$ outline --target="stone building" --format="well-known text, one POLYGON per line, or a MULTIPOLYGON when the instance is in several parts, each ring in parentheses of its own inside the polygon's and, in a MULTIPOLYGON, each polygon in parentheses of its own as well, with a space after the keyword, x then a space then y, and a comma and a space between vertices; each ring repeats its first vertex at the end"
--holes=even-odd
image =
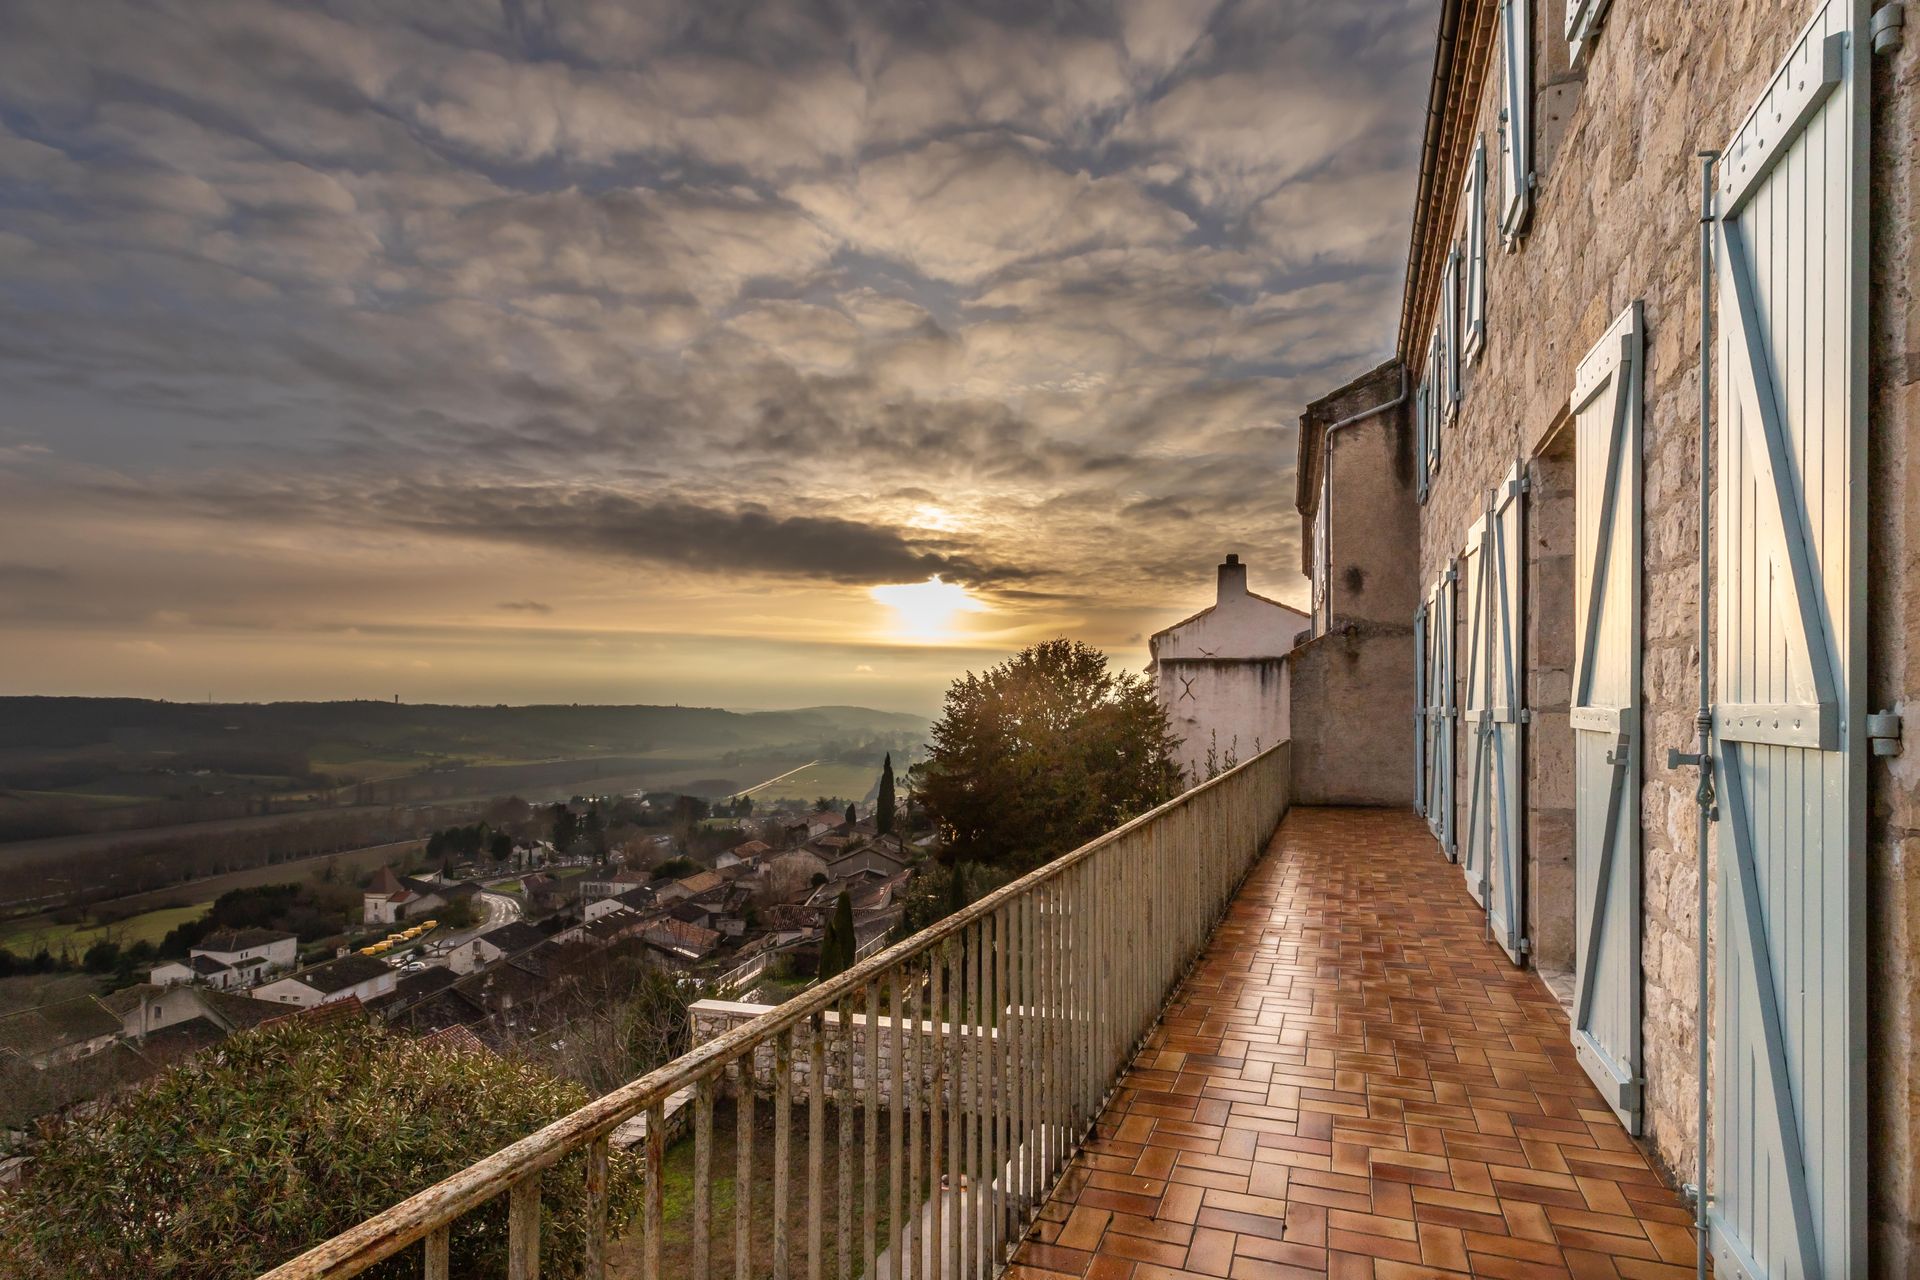
POLYGON ((1900 750, 1901 716, 1920 684, 1920 461, 1912 450, 1920 412, 1920 243, 1915 242, 1920 55, 1900 45, 1897 5, 1854 0, 1442 0, 1395 359, 1311 407, 1301 426, 1298 499, 1314 588, 1314 637, 1292 659, 1296 798, 1416 803, 1514 963, 1537 967, 1563 997, 1582 1066, 1629 1129, 1683 1185, 1697 1179, 1698 957, 1705 955, 1709 1222, 1718 1273, 1758 1279, 1920 1274, 1915 1054, 1920 752, 1900 750), (1707 663, 1707 783, 1696 763, 1702 652, 1707 663))
POLYGON ((1149 673, 1173 731, 1183 742, 1178 759, 1189 780, 1200 781, 1234 761, 1247 759, 1288 737, 1290 730, 1287 656, 1309 624, 1305 613, 1247 590, 1247 568, 1234 553, 1218 567, 1215 604, 1151 636, 1149 673))

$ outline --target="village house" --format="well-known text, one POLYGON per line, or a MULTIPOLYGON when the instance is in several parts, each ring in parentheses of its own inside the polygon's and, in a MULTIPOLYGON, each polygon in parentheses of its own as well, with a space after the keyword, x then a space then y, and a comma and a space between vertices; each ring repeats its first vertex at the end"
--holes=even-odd
POLYGON ((253 992, 255 999, 309 1008, 351 999, 367 1002, 391 992, 397 983, 397 972, 378 958, 350 954, 264 984, 253 992))
POLYGON ((149 981, 160 986, 184 983, 198 983, 222 990, 237 990, 255 986, 272 974, 293 968, 297 961, 298 937, 291 933, 264 929, 220 930, 190 948, 187 960, 166 962, 149 970, 149 981))
POLYGON ((1301 421, 1296 492, 1312 589, 1312 639, 1291 653, 1293 802, 1415 805, 1512 964, 1536 968, 1565 1003, 1577 1061, 1624 1126, 1682 1184, 1704 1184, 1717 1273, 1747 1277, 1913 1275, 1920 1266, 1920 1055, 1916 1055, 1920 789, 1902 718, 1920 690, 1920 507, 1912 477, 1920 420, 1920 242, 1920 104, 1895 5, 1844 0, 1677 5, 1653 0, 1443 0, 1395 358, 1309 406, 1301 421))
POLYGON ((647 885, 653 878, 644 868, 626 867, 606 876, 581 878, 580 897, 586 902, 618 896, 632 889, 647 885))
POLYGON ((470 938, 447 953, 448 966, 456 973, 471 973, 504 957, 531 949, 546 940, 548 935, 537 926, 527 921, 512 921, 470 938))
POLYGON ((425 917, 445 905, 447 899, 438 890, 421 881, 404 881, 388 867, 382 867, 375 874, 363 895, 363 924, 389 925, 425 917))
POLYGON ((1287 656, 1310 627, 1306 613, 1248 590, 1247 566, 1231 553, 1217 569, 1215 604, 1150 636, 1148 672, 1173 734, 1182 742, 1176 759, 1190 781, 1199 781, 1227 766, 1288 738, 1290 728, 1287 656))

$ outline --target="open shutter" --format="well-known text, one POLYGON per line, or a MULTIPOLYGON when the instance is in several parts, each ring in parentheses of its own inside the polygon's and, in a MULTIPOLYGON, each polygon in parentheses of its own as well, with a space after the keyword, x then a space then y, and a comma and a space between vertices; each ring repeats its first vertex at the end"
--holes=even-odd
POLYGON ((1571 1033, 1581 1064, 1631 1134, 1641 1133, 1641 996, 1640 823, 1642 626, 1639 582, 1641 561, 1642 311, 1638 301, 1617 319, 1578 367, 1570 408, 1576 422, 1575 669, 1570 717, 1575 753, 1576 988, 1571 1033))
POLYGON ((1430 369, 1416 389, 1413 408, 1413 413, 1418 461, 1417 486, 1417 501, 1422 504, 1426 502, 1430 492, 1432 476, 1431 460, 1432 448, 1429 439, 1428 407, 1430 398, 1430 369))
POLYGON ((1486 563, 1488 662, 1487 754, 1490 832, 1484 901, 1493 938, 1519 963, 1525 953, 1523 872, 1522 727, 1524 716, 1524 673, 1521 641, 1524 622, 1524 483, 1517 463, 1489 501, 1486 563))
POLYGON ((1460 353, 1464 362, 1471 363, 1483 348, 1485 339, 1486 237, 1486 166, 1484 137, 1476 140, 1467 180, 1464 203, 1467 210, 1467 222, 1464 238, 1464 318, 1460 353))
POLYGON ((1432 474, 1438 475, 1442 451, 1442 428, 1447 418, 1446 408, 1450 394, 1447 387, 1446 368, 1447 357, 1443 333, 1438 323, 1430 341, 1428 356, 1430 369, 1429 430, 1432 474))
POLYGON ((1427 666, 1423 675, 1425 744, 1423 755, 1427 771, 1423 787, 1427 823, 1449 858, 1453 858, 1453 742, 1454 722, 1453 653, 1457 642, 1454 613, 1454 569, 1448 568, 1435 583, 1422 610, 1427 640, 1427 666))
POLYGON ((1415 668, 1416 681, 1414 715, 1415 726, 1414 801, 1415 812, 1425 816, 1429 814, 1427 791, 1430 775, 1429 753, 1430 737, 1427 720, 1430 699, 1427 686, 1432 660, 1433 639, 1429 629, 1429 607, 1424 602, 1414 614, 1415 668))
POLYGON ((1492 666, 1488 641, 1487 610, 1489 548, 1488 519, 1484 513, 1469 529, 1461 559, 1457 598, 1465 644, 1461 654, 1461 722, 1467 726, 1465 786, 1465 814, 1457 856, 1468 890, 1477 902, 1485 903, 1490 858, 1489 817, 1492 772, 1488 753, 1490 702, 1487 685, 1492 666))
POLYGON ((1531 29, 1531 0, 1501 0, 1502 64, 1502 101, 1500 119, 1502 178, 1500 225, 1502 236, 1511 246, 1524 233, 1531 213, 1533 174, 1532 156, 1531 29))
POLYGON ((1826 0, 1726 149, 1720 165, 1717 280, 1719 425, 1715 767, 1720 805, 1715 963, 1716 1027, 1712 1224, 1717 1271, 1765 1280, 1867 1275, 1865 1157, 1865 649, 1868 48, 1866 0, 1826 0))
POLYGON ((1443 280, 1441 305, 1443 309, 1440 328, 1441 360, 1445 389, 1441 404, 1441 418, 1450 424, 1460 398, 1459 375, 1459 360, 1462 253, 1457 243, 1450 252, 1443 280))
POLYGON ((1577 62, 1583 50, 1597 32, 1609 6, 1609 0, 1567 0, 1566 11, 1565 33, 1569 48, 1569 63, 1577 62))

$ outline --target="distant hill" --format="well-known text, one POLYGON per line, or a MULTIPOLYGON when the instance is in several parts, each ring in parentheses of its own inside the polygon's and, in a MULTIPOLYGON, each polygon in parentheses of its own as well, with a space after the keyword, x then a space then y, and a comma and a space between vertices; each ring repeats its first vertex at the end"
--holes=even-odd
POLYGON ((674 787, 696 779, 734 781, 745 787, 813 759, 876 765, 882 752, 909 753, 922 742, 930 724, 920 716, 847 706, 747 712, 685 706, 615 705, 464 706, 367 701, 230 704, 73 697, 0 697, 0 841, 248 816, 295 807, 410 803, 520 792, 566 795, 569 788, 674 787))
POLYGON ((123 752, 292 753, 330 744, 365 746, 375 752, 520 760, 700 748, 747 748, 808 743, 827 737, 925 732, 929 721, 921 716, 846 706, 740 713, 710 707, 589 705, 469 706, 365 701, 222 704, 83 697, 0 697, 0 751, 70 751, 107 747, 123 752))

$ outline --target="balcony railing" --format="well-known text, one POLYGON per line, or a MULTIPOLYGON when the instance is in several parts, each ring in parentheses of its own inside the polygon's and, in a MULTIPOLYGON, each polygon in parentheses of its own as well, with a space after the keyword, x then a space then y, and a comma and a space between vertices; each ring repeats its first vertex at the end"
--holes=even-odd
POLYGON ((263 1280, 339 1280, 422 1243, 425 1280, 449 1280, 452 1224, 500 1196, 508 1197, 508 1280, 538 1280, 542 1173, 584 1149, 588 1231, 584 1275, 606 1276, 611 1238, 608 1212, 609 1135, 629 1119, 647 1116, 637 1248, 639 1275, 658 1280, 671 1228, 677 1279, 710 1280, 717 1260, 714 1114, 723 1097, 733 1109, 732 1273, 741 1280, 762 1275, 788 1280, 803 1261, 808 1280, 837 1277, 980 1277, 999 1271, 1083 1140, 1112 1088, 1265 846, 1288 805, 1290 747, 1283 743, 1010 884, 943 920, 274 1269, 263 1280), (667 1099, 692 1090, 692 1183, 683 1223, 667 1222, 667 1099), (753 1201, 769 1180, 758 1164, 756 1109, 771 1102, 771 1227, 753 1201), (796 1094, 804 1094, 804 1222, 798 1229, 793 1150, 796 1094), (830 1104, 838 1134, 830 1152, 826 1124, 830 1104))

